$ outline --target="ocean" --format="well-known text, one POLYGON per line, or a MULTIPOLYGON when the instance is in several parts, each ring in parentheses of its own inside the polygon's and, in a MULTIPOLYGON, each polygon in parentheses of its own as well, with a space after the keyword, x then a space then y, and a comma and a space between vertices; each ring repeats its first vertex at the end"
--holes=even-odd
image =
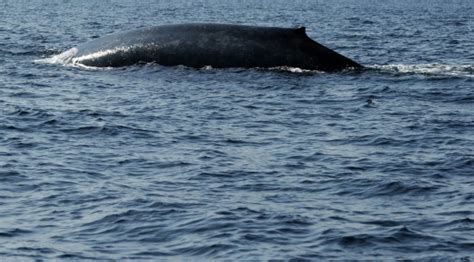
POLYGON ((0 4, 0 261, 96 260, 101 261, 245 261, 406 260, 474 260, 474 1, 406 0, 295 0, 261 0, 133 1, 3 0, 0 4), (286 27, 306 26, 309 37, 368 67, 364 70, 332 73, 313 72, 297 69, 231 68, 227 69, 172 67, 148 64, 116 68, 86 68, 60 63, 54 58, 68 49, 107 34, 143 27, 187 22, 204 22, 286 27))

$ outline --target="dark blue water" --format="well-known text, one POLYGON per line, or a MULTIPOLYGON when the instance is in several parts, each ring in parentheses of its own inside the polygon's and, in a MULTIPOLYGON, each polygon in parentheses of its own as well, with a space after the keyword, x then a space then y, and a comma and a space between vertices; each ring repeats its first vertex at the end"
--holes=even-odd
POLYGON ((124 260, 299 260, 406 259, 442 260, 474 259, 474 1, 353 0, 323 1, 220 1, 5 1, 0 2, 0 260, 72 260, 77 259, 124 260), (366 71, 334 73, 302 72, 295 68, 284 70, 245 69, 197 69, 144 65, 113 69, 87 69, 55 63, 55 55, 77 45, 106 34, 141 27, 182 22, 213 22, 276 26, 306 26, 312 38, 369 67, 366 71))

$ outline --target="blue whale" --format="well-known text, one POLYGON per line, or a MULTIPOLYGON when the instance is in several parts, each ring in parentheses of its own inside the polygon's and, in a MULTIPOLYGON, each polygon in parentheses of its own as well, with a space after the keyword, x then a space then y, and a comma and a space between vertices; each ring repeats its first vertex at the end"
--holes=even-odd
POLYGON ((68 50, 69 60, 76 64, 95 67, 118 67, 131 65, 139 63, 155 63, 167 66, 181 65, 198 68, 209 66, 216 68, 225 68, 234 67, 251 68, 294 67, 305 69, 323 71, 334 71, 363 68, 360 64, 316 42, 307 36, 304 27, 296 28, 263 27, 257 26, 222 24, 194 23, 192 24, 162 25, 117 33, 102 37, 68 50))

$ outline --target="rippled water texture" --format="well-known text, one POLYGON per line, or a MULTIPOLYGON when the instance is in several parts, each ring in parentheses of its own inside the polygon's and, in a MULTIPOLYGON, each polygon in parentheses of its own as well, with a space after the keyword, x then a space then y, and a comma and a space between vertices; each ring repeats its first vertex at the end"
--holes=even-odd
POLYGON ((60 260, 83 259, 118 260, 243 260, 294 259, 298 260, 385 259, 473 259, 474 241, 474 93, 474 1, 354 1, 183 1, 4 1, 0 6, 0 260, 60 260), (85 69, 51 62, 52 57, 77 45, 106 34, 140 27, 181 22, 214 22, 277 26, 307 26, 310 37, 369 67, 366 71, 329 74, 297 70, 229 69, 166 67, 151 64, 112 69, 85 69))

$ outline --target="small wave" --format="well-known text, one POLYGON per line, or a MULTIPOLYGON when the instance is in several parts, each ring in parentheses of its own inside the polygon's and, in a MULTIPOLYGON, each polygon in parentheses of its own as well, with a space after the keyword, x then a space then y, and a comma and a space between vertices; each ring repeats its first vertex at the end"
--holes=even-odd
POLYGON ((461 77, 465 77, 474 78, 474 65, 464 64, 459 65, 441 64, 390 64, 386 65, 371 65, 366 67, 379 70, 386 72, 396 73, 411 74, 419 74, 435 76, 461 77))
POLYGON ((397 181, 393 181, 395 182, 390 182, 373 187, 370 193, 370 195, 386 196, 405 195, 409 194, 414 196, 415 195, 423 195, 423 196, 436 190, 440 187, 436 186, 426 186, 411 184, 404 183, 397 181))
POLYGON ((9 238, 28 234, 33 233, 33 231, 17 228, 12 228, 14 229, 9 229, 3 230, 5 229, 0 229, 0 238, 9 238))
POLYGON ((420 231, 417 231, 406 226, 402 226, 387 231, 383 233, 371 234, 357 234, 342 236, 335 239, 331 240, 332 241, 336 240, 339 245, 346 247, 372 247, 378 245, 389 245, 395 248, 406 248, 406 245, 418 246, 425 242, 439 242, 439 237, 427 234, 420 231))
POLYGON ((184 254, 194 256, 198 255, 201 256, 215 256, 224 251, 226 251, 231 250, 236 248, 236 245, 229 244, 215 243, 211 243, 209 244, 201 245, 197 245, 179 248, 174 249, 173 252, 178 255, 180 255, 184 254))

